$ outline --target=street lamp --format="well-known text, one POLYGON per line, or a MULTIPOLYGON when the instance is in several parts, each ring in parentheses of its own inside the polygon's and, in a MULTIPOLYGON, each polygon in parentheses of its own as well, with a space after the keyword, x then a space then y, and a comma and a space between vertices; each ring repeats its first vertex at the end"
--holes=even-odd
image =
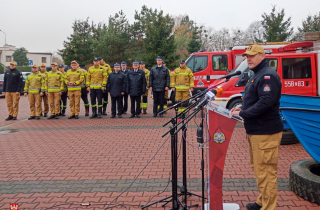
POLYGON ((5 37, 5 41, 4 48, 5 46, 4 53, 4 64, 6 69, 6 33, 0 29, 0 32, 4 33, 5 37))

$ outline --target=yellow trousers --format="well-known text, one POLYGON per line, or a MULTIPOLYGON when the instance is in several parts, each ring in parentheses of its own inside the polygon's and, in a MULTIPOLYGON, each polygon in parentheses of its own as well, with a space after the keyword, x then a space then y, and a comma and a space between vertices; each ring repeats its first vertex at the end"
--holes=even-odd
POLYGON ((50 109, 51 115, 56 115, 60 113, 60 105, 61 95, 60 97, 59 92, 48 92, 48 98, 50 106, 50 109))
POLYGON ((28 97, 30 108, 30 116, 40 116, 41 114, 41 98, 39 93, 37 94, 30 94, 29 92, 28 97), (35 111, 35 109, 36 110, 36 114, 35 111), (36 109, 35 108, 36 106, 36 109))
POLYGON ((247 135, 248 145, 249 143, 250 164, 253 170, 256 179, 259 192, 259 195, 256 202, 258 205, 262 206, 262 210, 275 210, 277 202, 277 174, 278 156, 278 152, 282 136, 282 132, 277 133, 269 135, 247 135))
POLYGON ((19 109, 19 103, 20 97, 20 93, 18 94, 15 93, 17 92, 6 92, 5 95, 5 97, 7 105, 9 115, 11 115, 13 117, 17 117, 19 109))
POLYGON ((69 89, 68 94, 70 105, 70 116, 79 115, 80 111, 80 102, 81 94, 81 90, 70 91, 69 89))
MULTIPOLYGON (((176 92, 175 99, 177 101, 183 101, 189 98, 190 96, 189 90, 181 91, 177 91, 177 89, 174 91, 176 92)), ((184 104, 183 102, 180 107, 179 105, 178 113, 184 112, 183 111, 187 108, 183 106, 184 104)))
MULTIPOLYGON (((44 108, 43 113, 48 113, 49 111, 48 96, 47 95, 43 95, 45 96, 41 97, 41 102, 42 100, 44 104, 44 108)), ((42 111, 42 105, 41 107, 41 113, 42 111)))

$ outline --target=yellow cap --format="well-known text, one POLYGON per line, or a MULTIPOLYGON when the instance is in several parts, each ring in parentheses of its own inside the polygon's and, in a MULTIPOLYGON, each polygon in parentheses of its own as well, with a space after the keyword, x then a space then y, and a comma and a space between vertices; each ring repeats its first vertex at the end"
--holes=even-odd
POLYGON ((251 55, 255 55, 259 53, 265 54, 265 52, 263 48, 261 46, 257 45, 252 45, 248 47, 245 53, 242 54, 242 56, 251 55))
POLYGON ((43 62, 40 66, 40 67, 44 67, 42 66, 46 67, 46 66, 43 62))
POLYGON ((76 63, 76 64, 78 63, 74 60, 70 63, 73 64, 71 63, 76 63))
POLYGON ((34 67, 37 68, 39 67, 35 64, 31 67, 34 68, 34 67))
POLYGON ((10 64, 16 65, 18 64, 14 61, 11 61, 10 64))
POLYGON ((56 62, 52 62, 51 66, 52 65, 53 65, 57 66, 58 64, 56 62))

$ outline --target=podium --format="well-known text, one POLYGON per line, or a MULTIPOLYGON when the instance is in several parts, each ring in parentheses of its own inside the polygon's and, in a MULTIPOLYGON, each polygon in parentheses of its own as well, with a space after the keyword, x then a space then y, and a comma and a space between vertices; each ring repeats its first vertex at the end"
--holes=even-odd
POLYGON ((223 203, 223 189, 222 191, 223 173, 224 167, 227 151, 232 134, 237 121, 243 121, 241 117, 229 117, 229 110, 217 105, 211 100, 207 105, 207 118, 209 149, 208 155, 209 157, 209 172, 208 176, 209 180, 209 190, 208 188, 209 196, 209 202, 204 209, 211 210, 239 210, 240 208, 238 204, 223 203))

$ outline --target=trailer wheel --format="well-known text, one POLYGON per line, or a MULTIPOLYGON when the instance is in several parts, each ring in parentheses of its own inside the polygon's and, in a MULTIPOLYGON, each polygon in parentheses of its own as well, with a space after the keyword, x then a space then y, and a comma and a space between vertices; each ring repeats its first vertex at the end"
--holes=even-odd
POLYGON ((283 133, 281 141, 281 145, 287 145, 299 143, 299 141, 297 137, 295 135, 292 130, 284 130, 283 133))
POLYGON ((228 106, 228 110, 229 109, 240 107, 241 109, 242 105, 243 102, 241 98, 235 98, 237 99, 233 99, 228 106))
POLYGON ((316 161, 313 159, 309 159, 305 160, 300 160, 295 162, 291 164, 290 169, 289 182, 290 188, 294 193, 308 201, 315 203, 320 204, 320 164, 316 161))

